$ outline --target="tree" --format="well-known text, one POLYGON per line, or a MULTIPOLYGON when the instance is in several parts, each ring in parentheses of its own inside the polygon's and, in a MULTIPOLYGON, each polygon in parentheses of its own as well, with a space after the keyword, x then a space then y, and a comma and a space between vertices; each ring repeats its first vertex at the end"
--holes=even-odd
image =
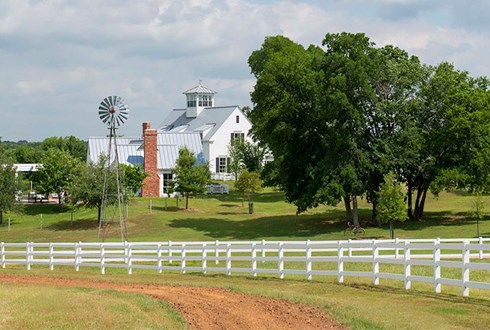
POLYGON ((73 182, 76 180, 81 168, 81 161, 71 156, 68 152, 53 148, 49 148, 41 160, 42 166, 36 174, 38 184, 36 188, 39 192, 44 194, 57 193, 59 205, 62 205, 62 197, 69 192, 69 188, 73 186, 73 182))
POLYGON ((20 188, 20 181, 16 177, 16 171, 11 161, 4 157, 0 155, 0 225, 3 221, 3 214, 10 211, 15 210, 20 210, 22 206, 16 199, 17 192, 20 188))
POLYGON ((247 197, 248 201, 249 210, 249 214, 254 214, 254 205, 253 198, 254 194, 255 194, 261 190, 262 182, 260 178, 260 174, 256 172, 249 172, 246 168, 241 174, 235 186, 236 189, 247 197))
POLYGON ((319 47, 311 46, 307 49, 282 36, 266 37, 261 49, 253 52, 248 60, 252 73, 258 79, 251 95, 254 106, 249 115, 252 125, 251 133, 255 140, 260 141, 274 156, 274 179, 279 187, 284 190, 288 202, 295 203, 299 212, 303 211, 319 202, 316 193, 323 184, 323 175, 316 176, 315 171, 320 163, 327 172, 330 168, 330 159, 336 157, 329 145, 331 134, 325 120, 325 108, 322 103, 325 94, 320 86, 324 76, 318 68, 318 63, 321 63, 324 53, 319 47), (323 123, 325 127, 314 127, 323 123))
POLYGON ((484 202, 482 196, 480 192, 476 192, 472 201, 472 208, 473 208, 472 212, 472 216, 476 219, 477 225, 477 237, 480 237, 480 227, 479 223, 484 217, 484 202))
POLYGON ((250 172, 258 172, 260 173, 263 167, 263 163, 266 152, 266 149, 260 146, 259 144, 250 142, 246 140, 241 140, 237 145, 243 166, 250 172))
POLYGON ((425 80, 421 87, 418 95, 419 105, 415 110, 413 114, 423 147, 418 152, 414 168, 408 169, 406 173, 413 173, 408 182, 410 195, 412 187, 416 192, 415 204, 412 216, 414 220, 421 220, 423 216, 426 196, 429 190, 436 194, 443 189, 457 188, 471 190, 485 188, 488 184, 489 170, 487 165, 490 160, 490 137, 488 133, 490 129, 490 95, 487 89, 489 83, 487 78, 471 78, 467 72, 456 70, 453 65, 444 62, 435 67, 430 67, 425 80))
POLYGON ((74 136, 68 136, 66 137, 51 137, 47 138, 42 142, 40 146, 42 150, 47 151, 52 148, 55 148, 59 150, 68 152, 71 156, 85 162, 87 155, 87 142, 79 139, 74 136))
MULTIPOLYGON (((89 208, 97 208, 98 212, 98 218, 97 216, 98 223, 100 223, 101 217, 102 197, 103 193, 104 180, 106 169, 106 163, 107 159, 105 156, 101 156, 97 163, 90 162, 85 166, 83 166, 77 179, 72 186, 72 203, 81 206, 85 206, 89 208)), ((115 176, 110 176, 108 185, 109 193, 108 192, 109 199, 108 203, 111 204, 116 202, 115 192, 117 191, 117 185, 115 176)))
POLYGON ((241 150, 242 139, 235 139, 229 143, 227 147, 228 151, 229 160, 228 165, 228 171, 234 175, 235 181, 236 182, 244 166, 243 164, 241 150))
POLYGON ((395 175, 391 172, 384 176, 384 182, 381 186, 378 195, 378 212, 379 218, 382 222, 389 223, 390 229, 390 235, 391 239, 394 239, 394 222, 404 222, 407 218, 407 206, 404 200, 404 195, 400 183, 396 181, 395 175))
POLYGON ((196 164, 196 156, 186 147, 184 147, 179 150, 179 157, 177 158, 175 167, 172 172, 175 176, 174 184, 175 190, 181 193, 185 196, 185 208, 188 209, 188 201, 190 193, 203 193, 206 189, 206 185, 210 178, 209 168, 207 164, 202 164, 200 165, 196 164))
POLYGON ((133 195, 134 194, 143 187, 143 181, 149 174, 145 173, 140 165, 136 165, 136 166, 124 164, 120 164, 120 171, 122 179, 122 184, 125 188, 127 195, 130 191, 133 195))

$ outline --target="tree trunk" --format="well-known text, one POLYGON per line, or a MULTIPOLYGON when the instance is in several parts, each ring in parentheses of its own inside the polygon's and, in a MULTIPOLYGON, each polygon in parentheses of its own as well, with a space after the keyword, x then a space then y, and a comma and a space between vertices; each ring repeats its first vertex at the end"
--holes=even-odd
POLYGON ((422 188, 422 184, 420 184, 417 189, 417 196, 416 196, 414 212, 413 219, 414 221, 418 221, 420 218, 420 201, 422 194, 423 189, 422 188))
POLYGON ((3 211, 0 210, 0 224, 4 223, 3 222, 3 211))
POLYGON ((408 207, 407 213, 409 220, 413 220, 412 200, 413 187, 410 181, 408 183, 407 199, 407 203, 408 207))
POLYGON ((101 206, 99 206, 98 209, 98 224, 100 227, 101 219, 101 206))
POLYGON ((394 226, 393 221, 391 221, 389 222, 390 228, 390 235, 391 239, 394 239, 394 226))
POLYGON ((377 216, 377 203, 376 199, 373 199, 372 204, 372 225, 375 226, 379 226, 379 224, 377 216))
POLYGON ((352 212, 350 202, 350 198, 347 194, 344 198, 344 202, 346 211, 346 222, 348 223, 352 223, 352 212))
POLYGON ((429 188, 424 188, 423 191, 422 197, 420 202, 419 209, 418 220, 421 221, 423 216, 425 206, 425 202, 428 189, 429 188))
POLYGON ((189 197, 188 193, 185 193, 185 208, 187 211, 188 207, 188 201, 189 197))
POLYGON ((360 225, 358 215, 358 209, 357 196, 354 195, 352 198, 353 208, 353 222, 354 226, 359 227, 360 225))
POLYGON ((248 206, 249 210, 249 214, 253 214, 254 212, 254 205, 253 201, 249 201, 248 206))

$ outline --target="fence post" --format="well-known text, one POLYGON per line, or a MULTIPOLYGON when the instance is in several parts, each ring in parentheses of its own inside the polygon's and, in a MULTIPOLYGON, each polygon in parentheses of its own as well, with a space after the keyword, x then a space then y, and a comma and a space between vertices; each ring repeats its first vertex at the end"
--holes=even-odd
POLYGON ((440 257, 441 257, 440 242, 440 238, 437 238, 434 242, 433 252, 434 268, 434 289, 436 293, 440 293, 441 291, 441 284, 439 280, 440 280, 441 276, 440 257))
POLYGON ((265 244, 265 240, 262 240, 262 263, 265 263, 265 259, 264 258, 266 257, 265 244))
POLYGON ((482 247, 483 243, 483 239, 480 235, 479 240, 479 259, 483 259, 483 251, 482 247))
POLYGON ((185 268, 186 266, 186 243, 183 243, 181 249, 181 270, 182 274, 185 274, 186 272, 185 268))
POLYGON ((51 272, 53 269, 54 271, 54 262, 53 251, 54 253, 53 248, 53 243, 50 243, 49 246, 49 264, 51 272))
POLYGON ((404 241, 404 279, 405 289, 408 290, 411 288, 411 282, 410 278, 411 274, 410 253, 411 255, 409 246, 410 242, 408 241, 404 241))
POLYGON ((203 243, 202 252, 202 273, 205 274, 207 273, 207 269, 206 271, 207 265, 207 253, 206 248, 207 244, 205 243, 203 243))
POLYGON ((129 275, 133 274, 132 273, 132 247, 130 242, 129 244, 126 240, 125 245, 125 246, 127 261, 127 270, 129 275))
POLYGON ((231 244, 229 243, 227 243, 226 248, 226 263, 227 275, 230 276, 231 274, 231 244))
POLYGON ((79 271, 80 261, 80 246, 81 242, 77 242, 79 243, 75 243, 75 249, 74 262, 75 270, 78 271, 79 271))
POLYGON ((284 257, 283 242, 281 242, 279 243, 278 256, 278 277, 281 279, 285 278, 284 277, 284 257))
POLYGON ((27 270, 30 270, 31 268, 31 263, 30 265, 31 257, 31 244, 30 242, 26 242, 26 264, 27 270))
POLYGON ((162 244, 160 243, 158 243, 157 248, 157 265, 158 273, 162 273, 162 244))
POLYGON ((379 251, 375 240, 373 240, 372 243, 373 247, 372 248, 372 255, 373 259, 372 263, 373 269, 373 283, 374 285, 378 285, 379 283, 379 279, 378 275, 379 271, 379 263, 378 259, 379 255, 379 251))
POLYGON ((342 244, 341 241, 338 241, 337 243, 338 247, 337 245, 338 269, 338 282, 343 284, 344 278, 343 274, 344 268, 343 253, 344 249, 341 244, 342 244))
POLYGON ((219 255, 219 240, 216 240, 215 243, 215 258, 216 256, 215 264, 219 264, 219 259, 218 261, 219 255))
POLYGON ((5 269, 6 265, 5 260, 6 259, 5 256, 5 243, 3 242, 1 242, 0 247, 1 251, 0 249, 1 257, 2 269, 5 269))
POLYGON ((100 264, 101 274, 105 274, 105 250, 104 243, 100 243, 99 245, 100 251, 100 264))
POLYGON ((310 243, 310 240, 307 240, 306 247, 306 276, 307 280, 311 280, 312 278, 312 273, 311 275, 312 269, 312 264, 311 260, 312 254, 310 243))
POLYGON ((257 266, 257 262, 256 257, 257 253, 256 248, 256 242, 253 242, 252 245, 252 276, 255 277, 257 276, 257 270, 256 272, 257 266))
POLYGON ((395 245, 396 243, 395 252, 395 258, 398 259, 399 257, 399 250, 398 246, 399 242, 399 238, 397 238, 399 237, 395 238, 395 245))
POLYGON ((169 264, 172 264, 173 262, 173 253, 171 248, 172 246, 172 241, 169 240, 168 243, 168 248, 169 264))
POLYGON ((468 267, 468 266, 470 262, 470 250, 467 245, 470 243, 466 240, 464 241, 463 242, 463 246, 462 251, 463 249, 462 268, 462 295, 466 297, 469 296, 469 287, 467 286, 467 282, 469 282, 470 276, 470 271, 468 267))

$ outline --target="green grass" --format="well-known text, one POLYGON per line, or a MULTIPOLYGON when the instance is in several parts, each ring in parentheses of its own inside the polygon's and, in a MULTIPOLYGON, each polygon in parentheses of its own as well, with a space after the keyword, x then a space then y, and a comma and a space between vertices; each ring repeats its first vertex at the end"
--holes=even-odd
POLYGON ((182 317, 163 301, 140 294, 132 294, 109 290, 82 288, 74 288, 27 285, 0 284, 0 307, 2 311, 0 318, 0 328, 11 329, 105 329, 113 328, 122 329, 184 329, 188 327, 182 317))
MULTIPOLYGON (((254 215, 247 214, 247 204, 243 208, 241 196, 234 193, 227 195, 213 195, 190 199, 190 210, 183 210, 184 202, 181 198, 178 211, 174 197, 168 200, 165 210, 165 199, 156 198, 152 199, 152 213, 148 211, 149 199, 133 199, 129 207, 128 229, 129 239, 133 241, 236 240, 305 240, 344 239, 344 211, 341 205, 334 207, 323 206, 300 215, 295 214, 295 207, 284 202, 283 193, 268 190, 256 197, 254 215)), ((26 205, 24 214, 4 214, 4 222, 0 227, 1 240, 10 242, 91 241, 97 241, 96 210, 81 208, 75 210, 73 223, 71 219, 71 211, 69 207, 63 208, 61 212, 57 205, 26 205), (8 232, 7 217, 11 217, 11 226, 8 232), (41 214, 43 219, 41 228, 41 214)), ((476 237, 476 223, 468 215, 471 210, 473 197, 469 195, 444 193, 438 198, 428 196, 424 221, 399 224, 395 225, 395 235, 400 238, 425 238, 476 237)), ((370 205, 361 199, 360 208, 360 216, 362 224, 366 229, 365 238, 389 238, 389 231, 387 225, 380 228, 370 226, 370 205)), ((480 233, 485 237, 490 237, 490 216, 480 222, 480 233)), ((115 223, 114 230, 108 234, 107 240, 117 241, 120 237, 115 223)), ((485 196, 486 210, 490 209, 490 196, 485 196)))
MULTIPOLYGON (((254 279, 247 275, 192 274, 165 273, 160 275, 150 271, 134 270, 134 275, 128 276, 123 269, 110 269, 107 276, 98 275, 99 270, 86 268, 77 273, 70 267, 57 267, 50 274, 67 277, 101 278, 106 280, 218 287, 310 304, 317 306, 351 328, 368 329, 416 329, 423 328, 446 329, 482 328, 490 326, 490 292, 471 289, 471 298, 461 298, 460 288, 443 286, 443 294, 435 294, 431 285, 413 282, 411 291, 404 291, 402 282, 381 280, 381 286, 373 286, 370 279, 346 278, 346 285, 337 284, 335 278, 315 278, 310 283, 299 276, 286 276, 286 280, 278 280, 272 275, 254 279)), ((228 240, 317 240, 344 239, 344 211, 341 205, 334 207, 323 206, 297 216, 295 206, 285 203, 283 193, 268 190, 255 198, 255 215, 247 214, 247 204, 243 208, 241 196, 236 194, 207 196, 190 199, 190 210, 183 210, 184 202, 181 198, 178 210, 174 199, 167 200, 166 210, 164 199, 152 199, 152 213, 148 211, 149 199, 133 199, 129 208, 128 230, 130 241, 167 241, 228 240)), ((4 214, 4 222, 0 227, 0 242, 54 242, 97 241, 96 211, 83 208, 75 210, 73 223, 69 207, 60 211, 57 205, 27 205, 24 214, 4 214), (44 219, 42 229, 39 222, 41 213, 44 219), (9 232, 7 223, 8 217, 12 218, 9 232)), ((438 197, 428 196, 424 221, 395 225, 395 235, 400 238, 456 238, 476 236, 476 223, 466 215, 471 213, 473 197, 463 193, 445 193, 438 197)), ((0 328, 15 328, 14 320, 23 319, 22 305, 30 295, 42 294, 42 288, 4 285, 0 291, 0 309, 19 310, 16 314, 4 313, 0 319, 0 328), (12 292, 19 287, 18 294, 12 292)), ((118 310, 131 314, 141 308, 141 296, 94 290, 88 292, 74 288, 66 290, 66 300, 61 306, 70 306, 68 301, 85 294, 97 297, 114 305, 115 315, 118 310)), ((81 317, 84 321, 48 315, 39 321, 51 328, 73 327, 88 328, 105 328, 104 324, 91 325, 92 319, 81 317)), ((365 238, 389 238, 388 226, 380 228, 370 226, 370 206, 362 199, 360 205, 361 223, 366 229, 365 238)), ((155 311, 143 327, 153 328, 152 322, 160 318, 176 323, 167 327, 181 327, 180 321, 164 308, 161 316, 155 311)), ((3 272, 27 275, 46 275, 48 271, 46 266, 35 266, 29 273, 21 267, 9 266, 3 272)), ((490 216, 480 222, 480 231, 484 237, 490 237, 490 216)), ((490 276, 484 272, 471 271, 471 280, 490 281, 490 276)), ((401 273, 401 267, 393 265, 381 265, 381 271, 401 273)), ((412 267, 412 274, 430 274, 433 270, 422 267, 412 267)), ((371 264, 346 265, 346 269, 370 270, 371 264)), ((442 269, 443 276, 458 278, 457 271, 442 269)), ((106 238, 110 241, 119 241, 119 233, 115 229, 106 238)), ((47 293, 54 301, 60 292, 51 287, 47 293)), ((490 210, 490 196, 484 196, 486 210, 490 210)), ((32 327, 28 319, 19 328, 32 327)), ((39 306, 32 304, 28 313, 33 313, 39 306)), ((87 313, 100 309, 95 305, 87 313)))

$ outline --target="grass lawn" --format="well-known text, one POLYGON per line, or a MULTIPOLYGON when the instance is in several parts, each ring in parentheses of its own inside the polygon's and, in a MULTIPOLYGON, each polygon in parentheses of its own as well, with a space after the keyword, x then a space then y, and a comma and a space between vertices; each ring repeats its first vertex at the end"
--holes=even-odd
MULTIPOLYGON (((97 269, 84 268, 76 273, 72 267, 57 267, 52 273, 44 266, 35 266, 29 273, 21 266, 9 266, 3 271, 10 274, 37 275, 51 275, 67 277, 98 278, 112 281, 156 283, 218 287, 305 303, 317 306, 351 328, 366 329, 418 329, 422 328, 443 329, 486 328, 490 326, 490 291, 471 290, 471 298, 460 298, 460 289, 443 287, 443 294, 434 294, 432 286, 421 283, 413 284, 413 290, 405 291, 399 282, 383 280, 380 286, 372 286, 369 279, 346 279, 346 284, 337 284, 334 278, 315 278, 309 282, 298 276, 279 280, 271 276, 254 279, 248 276, 212 274, 204 275, 195 273, 185 274, 171 273, 157 274, 151 271, 138 270, 128 276, 124 270, 112 269, 103 277, 97 269)), ((128 232, 131 241, 164 241, 231 240, 319 240, 344 239, 344 211, 341 205, 334 207, 323 206, 300 215, 295 215, 295 206, 285 203, 283 193, 267 190, 255 198, 255 215, 248 215, 246 201, 243 208, 241 196, 235 193, 191 198, 188 211, 183 209, 184 201, 180 200, 178 210, 175 199, 152 199, 152 212, 149 212, 150 199, 133 199, 129 207, 128 232)), ((72 223, 70 208, 59 209, 57 205, 26 205, 24 214, 6 214, 0 229, 0 242, 51 242, 97 241, 96 211, 83 208, 75 209, 72 223), (8 226, 8 216, 11 220, 10 232, 8 226)), ((438 198, 428 196, 424 221, 395 225, 395 235, 400 238, 459 238, 476 236, 476 223, 467 216, 472 209, 473 196, 461 193, 443 193, 438 198)), ((154 328, 157 323, 169 328, 180 328, 184 326, 178 315, 152 299, 136 295, 94 290, 89 295, 85 289, 69 289, 63 288, 63 300, 50 302, 50 310, 61 308, 76 309, 79 304, 87 307, 89 312, 96 313, 100 306, 83 303, 84 299, 95 297, 107 303, 113 315, 145 309, 148 316, 144 328, 154 328)), ((35 312, 40 318, 36 321, 50 328, 106 328, 105 322, 112 322, 101 317, 100 323, 94 324, 96 317, 80 317, 83 321, 73 318, 41 313, 42 306, 30 301, 23 307, 29 297, 39 295, 46 290, 47 297, 59 297, 59 289, 0 285, 0 306, 9 312, 0 317, 0 327, 15 328, 13 321, 35 312)), ((366 230, 365 238, 389 238, 389 227, 370 227, 370 207, 363 199, 360 204, 361 221, 366 230)), ((490 216, 480 222, 480 233, 485 237, 490 237, 490 216)), ((119 241, 119 233, 115 230, 107 236, 107 241, 119 241)), ((32 327, 34 321, 28 318, 18 328, 32 327)), ((111 327, 133 328, 131 320, 121 326, 111 323, 111 327)), ((486 210, 490 210, 490 196, 484 196, 486 210)))
MULTIPOLYGON (((344 211, 342 205, 335 207, 322 206, 297 216, 295 206, 284 202, 284 194, 268 190, 255 198, 255 214, 249 216, 247 205, 242 207, 242 197, 234 192, 229 195, 211 195, 190 199, 189 210, 183 210, 184 202, 181 198, 177 210, 175 198, 168 199, 158 198, 151 200, 152 209, 149 213, 150 199, 142 198, 133 199, 129 205, 128 232, 130 241, 157 241, 236 240, 254 240, 258 239, 275 240, 319 240, 344 239, 344 211)), ((4 221, 0 228, 0 241, 15 242, 97 241, 97 231, 96 210, 81 208, 75 209, 71 222, 71 208, 66 207, 61 210, 57 205, 39 204, 26 205, 24 214, 4 214, 4 221), (7 218, 11 218, 10 232, 7 218)), ((443 193, 438 197, 428 196, 425 216, 425 220, 420 222, 409 222, 395 225, 395 235, 400 238, 425 238, 476 237, 476 222, 468 216, 472 209, 473 196, 460 193, 443 193)), ((360 208, 360 216, 362 224, 366 229, 365 238, 389 238, 388 225, 381 228, 370 227, 370 205, 361 199, 360 208)), ((490 219, 488 215, 480 224, 480 232, 483 237, 490 237, 490 219)), ((114 231, 107 235, 107 241, 118 241, 120 237, 117 222, 114 231)), ((490 196, 484 196, 486 210, 490 210, 490 196)))

